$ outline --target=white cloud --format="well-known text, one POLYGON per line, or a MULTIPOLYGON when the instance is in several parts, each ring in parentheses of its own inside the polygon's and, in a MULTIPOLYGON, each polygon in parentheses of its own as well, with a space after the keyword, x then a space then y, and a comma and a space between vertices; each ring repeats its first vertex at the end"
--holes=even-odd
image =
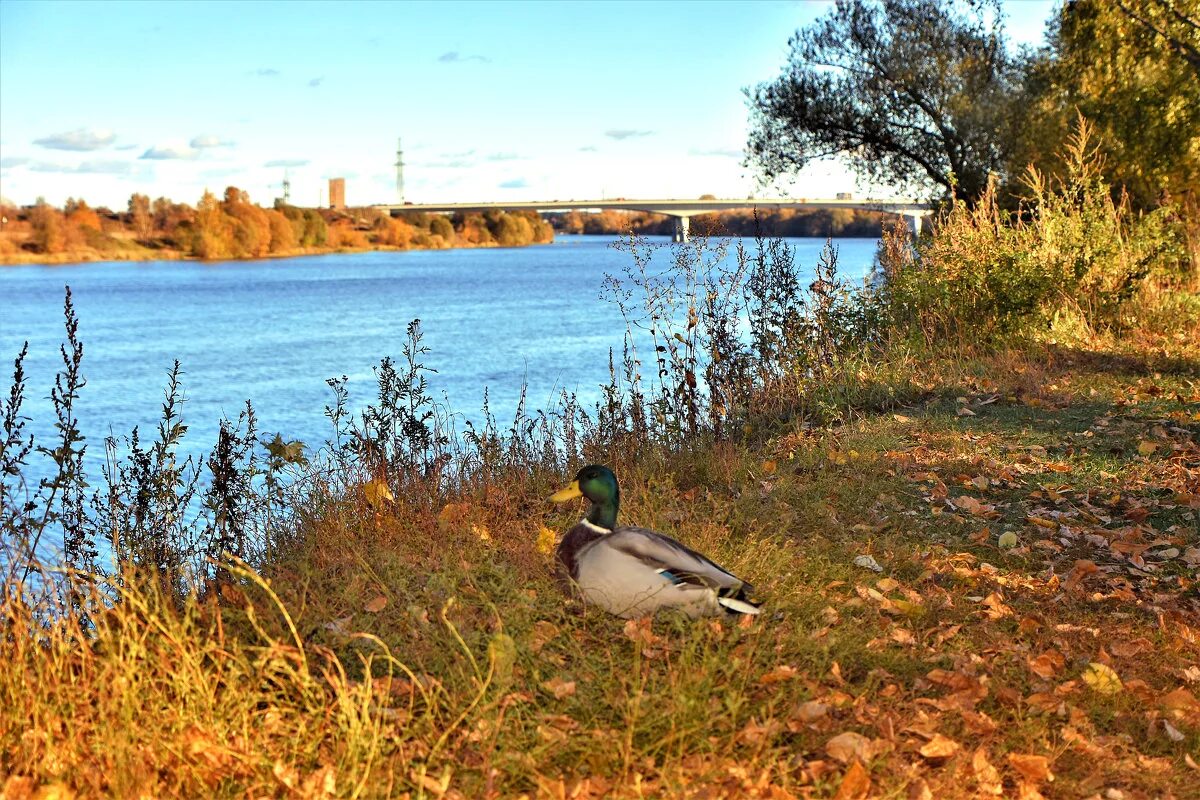
POLYGON ((149 160, 189 160, 194 159, 198 156, 198 151, 190 147, 181 145, 162 145, 149 148, 140 156, 140 159, 149 160))
POLYGON ((86 161, 76 165, 66 165, 49 162, 35 162, 29 165, 29 169, 34 172, 47 173, 98 174, 124 175, 131 173, 132 165, 126 161, 101 160, 99 161, 86 161))
POLYGON ((223 147, 233 147, 234 141, 223 139, 214 135, 204 134, 206 135, 199 135, 193 138, 190 143, 190 148, 203 149, 223 147))
POLYGON ((90 151, 100 149, 111 145, 116 139, 115 134, 108 130, 100 129, 92 130, 84 128, 52 135, 37 139, 33 143, 44 148, 71 151, 90 151))
POLYGON ((619 141, 624 139, 642 137, 653 135, 655 131, 632 129, 610 129, 605 132, 605 136, 619 141))

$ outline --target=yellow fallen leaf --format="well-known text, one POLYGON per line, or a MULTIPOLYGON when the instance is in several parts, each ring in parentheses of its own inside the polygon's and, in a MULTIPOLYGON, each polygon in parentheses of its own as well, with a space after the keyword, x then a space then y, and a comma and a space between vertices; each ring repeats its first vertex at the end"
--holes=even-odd
POLYGON ((1123 687, 1121 680, 1115 671, 1107 665, 1097 662, 1092 662, 1082 675, 1083 680, 1097 692, 1101 694, 1108 695, 1119 693, 1123 687))
POLYGON ((774 460, 765 460, 761 466, 761 470, 764 475, 770 475, 776 472, 777 466, 777 462, 774 460))
POLYGON ((371 613, 378 613, 387 605, 388 601, 386 597, 382 595, 378 595, 364 605, 364 611, 371 613))
POLYGON ((1139 453, 1144 456, 1148 456, 1154 453, 1158 449, 1158 444, 1153 442, 1143 440, 1139 442, 1137 449, 1139 453))
POLYGON ((557 539, 555 532, 544 525, 540 525, 536 545, 537 550, 543 554, 548 555, 554 551, 557 539))
POLYGON ((472 524, 471 527, 473 533, 482 541, 491 541, 491 537, 490 532, 486 525, 482 524, 472 524))

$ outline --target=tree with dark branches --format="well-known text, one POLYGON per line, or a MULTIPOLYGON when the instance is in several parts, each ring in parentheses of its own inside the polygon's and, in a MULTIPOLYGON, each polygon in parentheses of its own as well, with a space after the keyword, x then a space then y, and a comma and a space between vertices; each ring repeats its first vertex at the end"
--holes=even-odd
POLYGON ((1017 118, 1022 59, 1007 50, 998 4, 991 0, 838 0, 831 13, 791 37, 789 59, 780 77, 747 90, 751 116, 747 163, 768 179, 793 174, 812 161, 835 156, 845 160, 862 177, 921 194, 942 194, 972 200, 984 192, 990 173, 1002 171, 1008 162, 1009 129, 1017 118))

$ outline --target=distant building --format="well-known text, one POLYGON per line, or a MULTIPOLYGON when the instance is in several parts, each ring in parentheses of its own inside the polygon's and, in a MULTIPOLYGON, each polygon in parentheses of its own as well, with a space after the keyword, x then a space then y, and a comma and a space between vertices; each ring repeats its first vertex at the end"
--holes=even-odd
POLYGON ((839 192, 835 195, 837 200, 852 200, 853 196, 851 192, 839 192))
POLYGON ((339 210, 345 207, 345 178, 331 178, 329 181, 329 190, 328 199, 330 208, 339 210))

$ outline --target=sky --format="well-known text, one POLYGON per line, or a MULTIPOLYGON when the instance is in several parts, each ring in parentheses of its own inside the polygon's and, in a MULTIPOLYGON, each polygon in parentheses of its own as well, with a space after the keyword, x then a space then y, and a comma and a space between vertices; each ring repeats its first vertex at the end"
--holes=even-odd
MULTIPOLYGON (((831 196, 840 191, 870 191, 837 162, 812 165, 792 183, 764 188, 742 163, 748 117, 743 89, 776 77, 786 61, 788 36, 829 11, 832 1, 752 0, 689 2, 279 2, 73 2, 0 0, 0 198, 23 205, 41 197, 58 206, 69 196, 122 210, 133 192, 194 204, 204 192, 236 185, 264 206, 280 195, 286 173, 293 203, 306 206, 325 202, 328 178, 345 177, 348 205, 396 202, 396 139, 403 144, 405 199, 416 202, 533 200, 655 197, 831 196)), ((1004 0, 1008 32, 1016 43, 1039 45, 1055 0, 1004 0)))

